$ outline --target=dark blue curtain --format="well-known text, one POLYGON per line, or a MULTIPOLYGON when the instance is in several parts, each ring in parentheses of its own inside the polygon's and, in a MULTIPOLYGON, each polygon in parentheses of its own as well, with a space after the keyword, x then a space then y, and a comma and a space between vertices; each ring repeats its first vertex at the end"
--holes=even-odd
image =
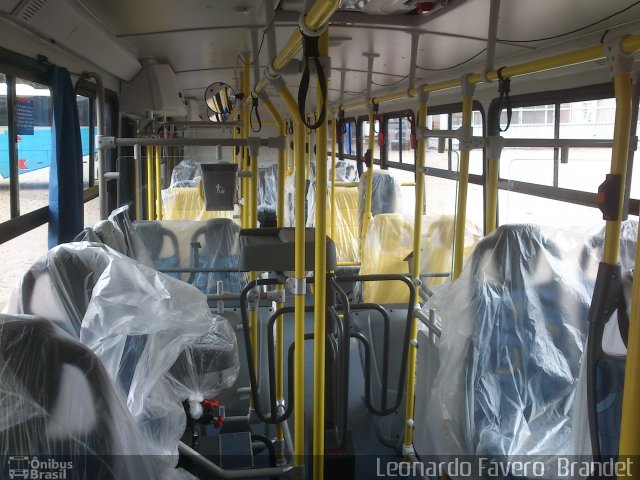
POLYGON ((68 70, 60 67, 53 67, 52 74, 52 95, 53 105, 52 144, 50 164, 49 200, 50 218, 48 243, 50 248, 61 243, 70 242, 83 228, 83 184, 82 151, 79 121, 75 93, 68 70))

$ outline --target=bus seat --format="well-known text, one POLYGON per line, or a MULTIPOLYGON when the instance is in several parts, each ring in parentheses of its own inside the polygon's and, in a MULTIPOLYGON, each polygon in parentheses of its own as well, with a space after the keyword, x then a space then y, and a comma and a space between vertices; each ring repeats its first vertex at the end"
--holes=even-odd
MULTIPOLYGON (((406 258, 413 252, 413 220, 398 214, 381 214, 372 218, 365 237, 360 274, 402 273, 409 275, 411 266, 406 258)), ((442 216, 435 219, 425 219, 425 233, 421 240, 421 271, 442 273, 451 272, 454 217, 442 216)), ((377 282, 364 284, 363 298, 364 302, 387 303, 406 303, 410 297, 406 288, 401 282, 377 282)), ((465 260, 480 238, 480 229, 469 219, 466 223, 466 233, 464 255, 465 260)), ((444 282, 445 278, 427 278, 425 283, 432 285, 444 282)))
POLYGON ((200 221, 219 218, 233 219, 233 211, 207 211, 205 205, 201 182, 200 180, 197 187, 192 187, 170 186, 169 188, 162 190, 163 214, 163 220, 195 220, 200 221))
MULTIPOLYGON (((622 290, 626 311, 626 318, 617 311, 612 316, 601 331, 597 332, 598 338, 588 338, 587 342, 596 341, 600 346, 600 352, 595 360, 595 382, 596 400, 595 411, 590 411, 587 402, 587 356, 581 369, 573 418, 574 422, 573 447, 574 454, 585 455, 592 455, 590 429, 596 429, 600 454, 604 459, 612 458, 617 459, 619 444, 627 348, 628 322, 630 317, 631 295, 638 229, 638 223, 628 219, 621 224, 620 259, 622 274, 622 290)), ((583 269, 590 271, 597 271, 598 263, 602 260, 604 244, 604 228, 587 241, 582 257, 583 269)))
MULTIPOLYGON (((400 184, 388 171, 380 170, 374 170, 372 197, 372 216, 380 214, 391 213, 400 213, 401 209, 401 201, 402 197, 400 184)), ((367 175, 370 173, 367 171, 360 177, 358 189, 359 199, 359 215, 361 225, 365 208, 366 195, 367 175)))
POLYGON ((74 241, 84 241, 104 243, 115 250, 126 255, 128 254, 128 250, 123 232, 112 222, 109 220, 101 220, 91 227, 87 227, 78 235, 74 239, 74 241))
MULTIPOLYGON (((454 233, 455 227, 455 215, 443 215, 436 217, 426 217, 423 221, 423 230, 421 264, 421 273, 447 273, 452 271, 454 233)), ((481 229, 470 220, 466 220, 465 239, 463 254, 465 262, 477 243, 482 237, 481 229)), ((428 277, 423 279, 424 284, 430 288, 448 281, 447 277, 428 277)))
MULTIPOLYGON (((593 286, 583 273, 576 255, 567 252, 568 246, 554 242, 551 234, 531 225, 504 225, 477 244, 458 280, 437 290, 425 306, 425 310, 435 309, 442 326, 442 334, 436 346, 440 363, 430 392, 418 392, 417 402, 424 402, 427 421, 416 425, 416 444, 421 455, 492 455, 503 458, 513 455, 561 455, 570 453, 571 413, 587 329, 587 317, 593 286)), ((418 365, 419 376, 429 369, 429 365, 418 365)))
POLYGON ((170 186, 174 186, 193 187, 197 186, 198 181, 202 176, 200 164, 189 158, 185 158, 176 165, 174 167, 171 174, 170 186))
POLYGON ((215 293, 217 289, 217 281, 223 280, 225 292, 240 293, 249 281, 246 272, 238 272, 239 239, 240 227, 231 220, 222 218, 209 220, 195 231, 191 239, 191 244, 199 242, 201 246, 198 252, 199 262, 197 266, 201 268, 209 268, 225 270, 231 270, 227 272, 197 273, 192 284, 205 293, 215 293))
MULTIPOLYGON (((360 260, 360 231, 359 233, 360 224, 358 214, 358 194, 357 189, 349 187, 335 187, 336 220, 335 237, 333 239, 336 245, 336 250, 338 261, 356 262, 360 260)), ((331 215, 331 205, 329 201, 327 203, 329 215, 331 215)))
POLYGON ((258 202, 258 209, 271 209, 275 210, 277 207, 277 185, 278 167, 276 163, 268 167, 259 169, 258 202))
MULTIPOLYGON (((370 220, 365 238, 360 273, 363 275, 389 273, 409 274, 409 268, 406 259, 413 249, 413 225, 411 221, 400 214, 394 213, 378 214, 370 220)), ((409 293, 404 283, 397 281, 385 281, 383 282, 365 282, 362 288, 362 298, 364 303, 397 304, 406 304, 409 299, 409 293)))
POLYGON ((352 161, 340 160, 336 160, 336 182, 357 182, 359 179, 356 163, 352 161))
MULTIPOLYGON (((174 469, 166 457, 152 456, 153 452, 116 391, 103 365, 91 350, 56 327, 50 321, 28 316, 0 315, 0 382, 4 394, 0 398, 0 455, 8 459, 40 457, 44 461, 54 457, 57 462, 69 466, 51 470, 60 476, 46 478, 136 479, 141 478, 185 478, 187 474, 174 469)), ((0 464, 0 477, 14 478, 17 466, 10 461, 0 464)), ((29 466, 27 462, 19 478, 36 478, 22 475, 29 466)))
POLYGON ((211 314, 205 296, 192 286, 147 267, 100 244, 74 243, 55 247, 33 265, 24 276, 18 289, 13 292, 5 309, 7 313, 32 314, 50 320, 96 353, 126 401, 128 408, 159 454, 176 454, 178 441, 185 428, 184 410, 181 404, 183 400, 208 398, 233 385, 238 374, 239 362, 235 334, 225 319, 211 314))
MULTIPOLYGON (((174 232, 164 226, 162 222, 154 221, 138 221, 134 223, 134 228, 145 246, 150 256, 155 268, 160 270, 180 267, 180 248, 178 240, 174 232)), ((178 278, 178 273, 167 273, 170 275, 178 278)))

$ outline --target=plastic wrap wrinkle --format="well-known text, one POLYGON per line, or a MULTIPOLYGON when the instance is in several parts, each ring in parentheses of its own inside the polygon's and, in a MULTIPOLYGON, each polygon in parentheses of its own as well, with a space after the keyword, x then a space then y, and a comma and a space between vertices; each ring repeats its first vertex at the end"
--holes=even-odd
POLYGON ((277 205, 277 180, 278 170, 277 165, 272 165, 261 170, 259 174, 258 207, 271 207, 275 209, 277 205))
POLYGON ((191 159, 184 159, 175 166, 171 175, 170 187, 178 186, 183 187, 193 187, 197 186, 197 180, 202 177, 200 164, 191 159))
POLYGON ((51 320, 78 339, 98 356, 118 389, 126 399, 127 406, 156 453, 176 455, 178 442, 185 428, 185 417, 181 402, 193 391, 214 395, 234 382, 238 371, 237 339, 224 318, 213 316, 208 307, 206 297, 194 287, 143 265, 101 244, 74 243, 61 245, 49 251, 25 274, 18 289, 14 291, 5 310, 10 313, 25 313, 50 318, 51 312, 59 312, 51 320), (51 287, 51 294, 45 298, 35 299, 31 296, 41 282, 51 287), (189 368, 178 368, 185 363, 189 368))
POLYGON ((355 163, 353 162, 342 160, 336 160, 336 182, 357 182, 359 179, 357 168, 355 163))
MULTIPOLYGON (((114 388, 112 382, 99 359, 86 347, 48 321, 29 316, 0 316, 0 454, 6 458, 13 456, 38 456, 42 461, 55 456, 56 461, 64 464, 65 476, 55 478, 128 479, 151 478, 195 478, 185 471, 173 469, 170 458, 156 455, 114 388)), ((0 466, 0 475, 13 478, 10 463, 3 462, 0 466)))

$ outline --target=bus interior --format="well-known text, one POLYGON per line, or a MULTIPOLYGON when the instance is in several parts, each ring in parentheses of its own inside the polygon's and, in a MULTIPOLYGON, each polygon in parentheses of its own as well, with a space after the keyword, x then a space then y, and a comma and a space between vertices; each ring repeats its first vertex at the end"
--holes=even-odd
POLYGON ((156 479, 570 478, 622 478, 640 474, 640 284, 636 280, 640 178, 635 172, 640 89, 640 0, 161 0, 0 0, 0 393, 0 478, 156 479))

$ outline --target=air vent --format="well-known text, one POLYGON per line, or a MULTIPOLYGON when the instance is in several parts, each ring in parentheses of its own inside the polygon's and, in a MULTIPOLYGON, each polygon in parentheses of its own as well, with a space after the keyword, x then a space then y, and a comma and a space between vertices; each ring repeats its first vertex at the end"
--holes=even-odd
POLYGON ((48 4, 50 0, 28 0, 19 7, 16 15, 19 19, 25 22, 29 22, 43 10, 48 4))

